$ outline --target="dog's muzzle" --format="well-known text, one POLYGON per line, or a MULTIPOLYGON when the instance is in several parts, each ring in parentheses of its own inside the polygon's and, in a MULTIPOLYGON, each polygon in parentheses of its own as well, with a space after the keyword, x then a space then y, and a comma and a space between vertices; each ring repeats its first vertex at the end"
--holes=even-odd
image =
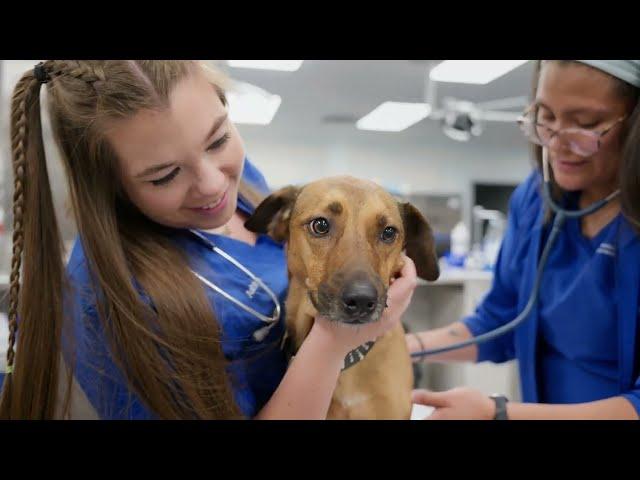
POLYGON ((325 284, 321 285, 314 298, 313 292, 309 292, 311 301, 320 314, 334 321, 354 325, 374 322, 379 319, 386 305, 386 288, 378 289, 369 279, 358 279, 345 283, 341 289, 334 289, 325 284))
POLYGON ((350 283, 343 289, 340 300, 340 306, 346 318, 352 320, 352 323, 359 323, 359 319, 365 319, 371 316, 378 304, 378 296, 376 288, 371 282, 361 280, 350 283))

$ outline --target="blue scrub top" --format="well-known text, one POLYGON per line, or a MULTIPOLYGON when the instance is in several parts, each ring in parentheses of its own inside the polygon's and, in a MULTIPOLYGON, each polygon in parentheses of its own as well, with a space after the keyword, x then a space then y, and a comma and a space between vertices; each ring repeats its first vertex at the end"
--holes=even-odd
MULTIPOLYGON (((228 360, 235 398, 243 415, 253 417, 269 399, 279 384, 286 370, 286 359, 279 346, 284 332, 284 303, 288 286, 286 260, 283 246, 264 235, 258 236, 255 246, 223 236, 202 232, 209 240, 236 259, 269 286, 279 299, 282 309, 280 319, 262 341, 255 340, 252 334, 266 324, 207 287, 206 292, 222 331, 223 352, 228 360)), ((66 271, 74 287, 73 308, 75 352, 75 378, 102 419, 152 419, 156 417, 128 387, 123 375, 112 361, 97 313, 88 269, 81 242, 77 239, 66 271)), ((252 281, 249 277, 186 231, 178 229, 172 238, 187 254, 192 268, 201 275, 250 307, 267 316, 273 315, 274 303, 262 289, 252 292, 249 288, 252 281)), ((269 192, 263 175, 246 159, 242 178, 263 193, 269 192)), ((238 210, 248 215, 253 212, 252 206, 241 196, 238 201, 238 210)))
MULTIPOLYGON (((518 358, 524 402, 568 404, 594 401, 621 395, 629 400, 640 414, 640 381, 638 345, 640 242, 629 223, 620 214, 591 240, 581 233, 579 218, 567 220, 550 255, 541 286, 538 303, 527 320, 514 331, 478 346, 479 361, 504 362, 518 358)), ((463 320, 474 336, 479 335, 511 321, 523 310, 530 296, 540 254, 551 230, 551 222, 543 222, 543 204, 540 193, 541 175, 535 171, 516 190, 511 198, 508 226, 495 268, 493 286, 474 314, 463 320)), ((577 195, 567 195, 564 200, 566 209, 577 208, 577 195)))

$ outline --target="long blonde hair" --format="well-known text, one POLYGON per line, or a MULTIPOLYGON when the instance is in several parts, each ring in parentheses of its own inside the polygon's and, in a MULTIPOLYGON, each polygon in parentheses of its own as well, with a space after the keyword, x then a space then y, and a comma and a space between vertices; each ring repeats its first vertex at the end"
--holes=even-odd
MULTIPOLYGON (((104 136, 104 122, 132 116, 141 109, 167 109, 170 91, 182 79, 201 67, 225 105, 221 76, 197 61, 48 61, 23 75, 15 87, 11 108, 11 135, 15 192, 13 202, 14 225, 9 308, 10 333, 7 360, 12 373, 6 376, 0 406, 0 418, 21 419, 53 419, 58 397, 60 360, 65 310, 63 303, 71 294, 65 278, 59 229, 54 210, 42 139, 39 96, 43 80, 47 82, 49 115, 69 183, 70 196, 77 227, 98 300, 96 307, 115 365, 120 368, 131 390, 161 419, 221 419, 241 417, 233 397, 220 342, 221 332, 201 284, 189 271, 186 256, 166 237, 164 229, 143 216, 126 198, 119 186, 116 155, 104 136), (153 308, 142 301, 133 279, 151 299, 153 308)), ((255 200, 255 192, 242 183, 240 192, 255 200)), ((69 389, 67 385, 63 413, 69 410, 69 389)))

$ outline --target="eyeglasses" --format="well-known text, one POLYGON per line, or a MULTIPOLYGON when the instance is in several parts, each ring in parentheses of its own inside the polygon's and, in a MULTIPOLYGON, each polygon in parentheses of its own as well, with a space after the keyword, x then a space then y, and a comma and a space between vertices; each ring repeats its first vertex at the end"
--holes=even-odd
POLYGON ((522 116, 517 121, 524 134, 529 140, 535 144, 546 147, 550 144, 554 137, 564 141, 565 145, 574 153, 580 156, 587 157, 596 153, 601 148, 601 139, 617 125, 625 119, 626 115, 619 118, 606 128, 598 131, 581 128, 570 128, 554 130, 543 124, 537 122, 536 118, 537 114, 537 110, 533 104, 526 109, 522 116))

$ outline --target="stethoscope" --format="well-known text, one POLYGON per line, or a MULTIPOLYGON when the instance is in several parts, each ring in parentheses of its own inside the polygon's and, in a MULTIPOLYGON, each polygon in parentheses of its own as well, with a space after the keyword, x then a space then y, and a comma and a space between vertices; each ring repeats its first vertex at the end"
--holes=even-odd
POLYGON ((272 316, 266 316, 247 305, 224 290, 192 269, 192 273, 205 285, 225 298, 243 310, 262 321, 266 325, 253 332, 253 338, 258 342, 262 341, 280 318, 281 312, 280 302, 274 292, 257 276, 233 257, 217 246, 200 232, 191 228, 189 232, 197 238, 208 248, 232 264, 248 276, 252 281, 251 285, 247 291, 249 297, 253 296, 254 289, 258 287, 264 290, 274 303, 274 312, 272 316))
POLYGON ((471 345, 483 343, 505 334, 519 326, 529 315, 537 302, 544 270, 546 266, 551 249, 555 243, 563 225, 567 218, 580 218, 591 214, 599 210, 621 193, 617 190, 602 200, 598 201, 583 209, 577 211, 564 209, 555 202, 551 194, 549 165, 547 149, 543 148, 543 199, 556 215, 553 223, 551 232, 546 243, 538 264, 534 285, 529 299, 523 311, 514 319, 507 324, 463 342, 452 344, 444 347, 428 350, 424 350, 412 353, 410 357, 422 357, 434 355, 464 348, 471 345))

